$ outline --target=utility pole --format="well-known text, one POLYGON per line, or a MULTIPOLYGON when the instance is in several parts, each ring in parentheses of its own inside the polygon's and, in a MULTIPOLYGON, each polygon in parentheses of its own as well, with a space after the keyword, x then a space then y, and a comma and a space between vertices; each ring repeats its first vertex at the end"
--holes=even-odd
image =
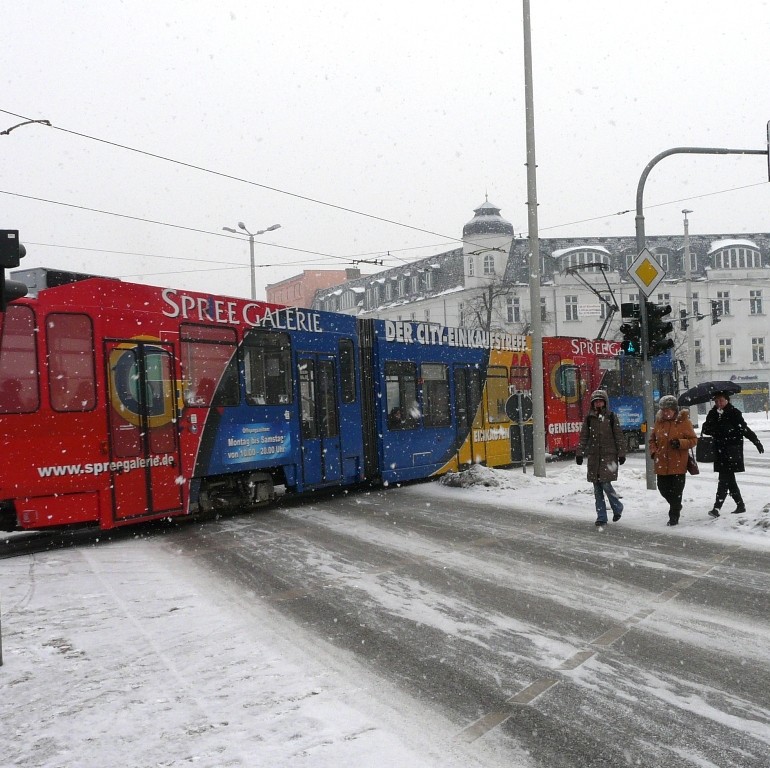
MULTIPOLYGON (((682 212, 684 216, 684 268, 686 288, 687 344, 687 361, 688 383, 689 387, 695 386, 694 375, 695 367, 694 324, 695 318, 693 308, 691 273, 691 263, 689 239, 689 229, 688 214, 693 212, 685 208, 682 212)), ((698 427, 698 416, 697 405, 691 413, 691 420, 694 427, 698 427)))
POLYGON ((523 0, 525 100, 528 214, 529 258, 529 283, 532 348, 531 355, 533 416, 533 474, 538 477, 545 477, 545 421, 541 311, 540 300, 540 267, 536 177, 532 63, 530 19, 530 0, 523 0))

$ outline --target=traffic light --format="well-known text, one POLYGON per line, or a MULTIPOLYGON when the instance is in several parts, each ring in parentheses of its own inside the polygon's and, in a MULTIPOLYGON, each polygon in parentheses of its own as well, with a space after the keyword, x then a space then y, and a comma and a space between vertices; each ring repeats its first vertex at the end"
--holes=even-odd
POLYGON ((4 311, 9 302, 27 295, 27 288, 24 284, 6 279, 5 274, 6 269, 19 267, 21 258, 26 255, 26 248, 20 243, 18 230, 0 230, 0 311, 4 311))
POLYGON ((680 309, 680 330, 685 331, 688 329, 687 309, 680 309))
POLYGON ((641 328, 639 322, 634 321, 629 323, 625 323, 620 326, 620 330, 623 335, 622 350, 626 355, 634 357, 641 356, 641 328))
POLYGON ((674 340, 668 337, 673 330, 673 323, 662 319, 672 313, 672 307, 668 305, 659 306, 648 301, 647 306, 647 327, 648 353, 650 357, 662 354, 674 346, 674 340))
POLYGON ((721 319, 722 310, 721 303, 716 301, 711 301, 711 321, 712 325, 719 323, 721 319))

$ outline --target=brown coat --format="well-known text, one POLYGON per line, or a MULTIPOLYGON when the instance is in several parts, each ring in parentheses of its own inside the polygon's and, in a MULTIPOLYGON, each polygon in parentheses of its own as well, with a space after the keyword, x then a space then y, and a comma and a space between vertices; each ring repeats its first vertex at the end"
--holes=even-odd
POLYGON ((617 416, 608 410, 599 415, 593 408, 587 415, 582 426, 579 444, 576 455, 587 458, 587 481, 592 482, 610 482, 618 479, 618 459, 625 456, 625 440, 617 416))
POLYGON ((655 422, 649 442, 650 454, 654 461, 654 467, 656 475, 684 475, 686 472, 689 448, 694 448, 697 443, 697 438, 689 417, 689 409, 683 408, 677 413, 674 419, 663 419, 661 410, 656 415, 655 422), (678 449, 671 447, 670 441, 674 439, 678 439, 681 445, 678 449))

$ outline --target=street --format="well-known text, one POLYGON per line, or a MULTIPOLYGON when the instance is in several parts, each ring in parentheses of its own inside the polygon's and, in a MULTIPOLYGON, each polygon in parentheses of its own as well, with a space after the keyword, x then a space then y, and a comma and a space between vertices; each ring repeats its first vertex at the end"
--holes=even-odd
POLYGON ((576 526, 574 517, 544 516, 518 507, 515 498, 500 506, 478 503, 477 496, 427 483, 395 489, 339 494, 312 503, 287 500, 269 512, 183 528, 167 543, 276 609, 323 642, 353 653, 359 661, 456 725, 456 740, 471 746, 491 738, 525 750, 538 766, 671 766, 714 765, 723 768, 767 768, 770 748, 770 580, 766 553, 734 544, 673 537, 665 528, 652 532, 620 523, 598 533, 590 522, 576 526))

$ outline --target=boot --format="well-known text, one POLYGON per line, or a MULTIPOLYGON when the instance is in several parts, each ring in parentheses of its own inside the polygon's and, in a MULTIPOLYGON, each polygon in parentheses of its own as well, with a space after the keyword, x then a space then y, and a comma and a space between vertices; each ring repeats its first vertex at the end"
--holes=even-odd
POLYGON ((720 516, 720 512, 718 508, 716 507, 715 507, 708 511, 708 515, 714 518, 718 518, 720 516))
POLYGON ((736 509, 732 511, 732 514, 738 514, 745 513, 746 511, 745 503, 740 501, 737 505, 736 509))

